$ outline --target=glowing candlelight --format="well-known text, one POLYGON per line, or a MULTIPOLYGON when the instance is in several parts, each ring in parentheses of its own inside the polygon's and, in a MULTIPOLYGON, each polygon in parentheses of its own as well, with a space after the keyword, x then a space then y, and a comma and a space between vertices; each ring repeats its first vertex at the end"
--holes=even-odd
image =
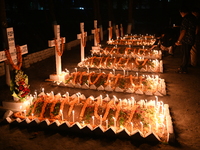
POLYGON ((76 121, 75 120, 74 115, 75 111, 73 109, 72 114, 72 122, 76 121))
POLYGON ((143 123, 140 121, 141 129, 142 134, 143 132, 143 123))
POLYGON ((94 127, 94 116, 92 116, 92 124, 94 127))
POLYGON ((135 98, 133 97, 131 97, 132 101, 132 105, 136 104, 135 103, 135 98))
POLYGON ((22 113, 21 111, 22 107, 23 106, 20 106, 19 108, 20 110, 21 115, 22 113))
POLYGON ((24 116, 26 119, 26 110, 24 110, 24 116))
POLYGON ((42 93, 44 93, 44 88, 42 88, 42 93))
POLYGON ((106 122, 106 129, 108 129, 108 120, 104 121, 106 122))
POLYGON ((113 69, 113 73, 115 76, 115 69, 113 69))
POLYGON ((149 128, 149 132, 152 132, 152 129, 151 124, 148 124, 149 128))
POLYGON ((75 72, 77 72, 77 68, 75 68, 75 72))
POLYGON ((35 90, 35 95, 37 99, 37 92, 35 90))
POLYGON ((34 114, 32 112, 32 121, 33 119, 34 114))
POLYGON ((156 100, 155 101, 155 106, 159 105, 158 104, 158 96, 155 96, 156 100))
POLYGON ((133 131, 133 124, 134 123, 130 122, 131 126, 131 134, 133 131))
POLYGON ((63 113, 61 109, 60 108, 61 118, 62 122, 64 120, 63 115, 63 113))
POLYGON ((100 125, 102 125, 102 115, 100 115, 100 125))
POLYGON ((69 92, 66 92, 67 100, 69 103, 69 92))
POLYGON ((100 106, 102 106, 102 95, 100 95, 100 106))
POLYGON ((116 128, 116 119, 117 118, 113 117, 114 125, 115 130, 116 128))
POLYGON ((51 95, 54 99, 54 93, 55 92, 51 91, 51 95))
POLYGON ((136 76, 138 77, 138 72, 136 72, 136 76))

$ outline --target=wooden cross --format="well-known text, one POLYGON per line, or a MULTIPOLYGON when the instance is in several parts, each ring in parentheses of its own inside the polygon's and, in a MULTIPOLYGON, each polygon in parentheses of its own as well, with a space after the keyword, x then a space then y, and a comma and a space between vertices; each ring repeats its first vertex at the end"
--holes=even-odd
POLYGON ((55 47, 55 51, 56 65, 56 74, 59 75, 60 75, 62 71, 61 60, 61 56, 64 49, 63 49, 62 45, 60 45, 65 43, 65 37, 62 37, 61 39, 60 34, 60 25, 54 25, 54 33, 55 39, 53 40, 49 40, 48 43, 49 47, 55 47))
MULTIPOLYGON (((6 29, 7 35, 8 47, 11 58, 10 62, 11 60, 15 66, 18 62, 19 63, 17 59, 17 53, 15 45, 14 32, 12 27, 6 29)), ((7 65, 6 68, 6 83, 9 87, 10 85, 10 72, 9 65, 7 65)), ((28 50, 27 45, 22 45, 21 47, 20 45, 21 55, 28 53, 28 50)), ((7 59, 6 55, 4 51, 1 51, 0 54, 0 62, 3 61, 7 60, 7 59)), ((20 63, 22 63, 21 61, 20 63)))
POLYGON ((124 36, 123 27, 121 23, 120 26, 120 34, 122 38, 124 36))
POLYGON ((108 30, 109 32, 108 36, 108 40, 109 42, 112 38, 112 25, 110 20, 109 22, 109 26, 108 30))
POLYGON ((100 29, 98 28, 97 27, 97 20, 94 20, 94 30, 90 31, 92 32, 93 35, 94 33, 94 46, 98 46, 98 45, 100 41, 100 37, 99 36, 100 29))
POLYGON ((84 32, 84 23, 80 23, 80 29, 81 33, 79 34, 77 34, 77 39, 80 39, 81 51, 81 61, 84 61, 85 57, 85 54, 84 49, 86 45, 86 42, 87 32, 84 32))

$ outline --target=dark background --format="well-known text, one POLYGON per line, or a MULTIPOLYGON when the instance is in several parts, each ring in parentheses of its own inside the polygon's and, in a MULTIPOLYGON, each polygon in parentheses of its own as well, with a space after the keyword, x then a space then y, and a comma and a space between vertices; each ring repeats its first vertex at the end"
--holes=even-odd
MULTIPOLYGON (((89 35, 91 35, 91 29, 93 29, 93 21, 98 19, 98 25, 102 25, 103 30, 107 30, 108 26, 108 21, 111 20, 113 25, 118 25, 122 24, 124 28, 124 32, 126 33, 126 28, 129 22, 133 24, 132 33, 150 34, 154 34, 160 30, 166 27, 172 27, 174 23, 179 26, 181 21, 181 17, 178 10, 179 10, 180 6, 185 5, 190 6, 188 7, 200 6, 200 0, 25 0, 0 0, 5 2, 5 6, 6 18, 7 23, 6 27, 14 27, 15 43, 19 45, 27 44, 29 53, 32 53, 43 49, 48 48, 48 40, 54 39, 53 24, 59 24, 61 29, 61 36, 66 37, 66 42, 68 42, 76 39, 77 35, 80 31, 80 22, 84 22, 85 28, 89 35), (129 12, 131 5, 132 11, 131 16, 129 12), (133 1, 130 5, 129 1, 133 1)), ((1 42, 1 48, 3 51, 3 46, 1 42)))

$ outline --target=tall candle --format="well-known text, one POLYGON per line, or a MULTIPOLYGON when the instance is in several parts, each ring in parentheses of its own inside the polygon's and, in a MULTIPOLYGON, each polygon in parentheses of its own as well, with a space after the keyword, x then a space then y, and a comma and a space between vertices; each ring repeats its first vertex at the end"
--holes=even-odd
POLYGON ((100 95, 100 106, 102 106, 102 95, 100 95))
POLYGON ((61 116, 61 120, 64 120, 63 115, 62 109, 61 111, 60 109, 61 116))
POLYGON ((72 122, 76 121, 75 120, 74 115, 75 111, 73 109, 72 112, 72 122))
POLYGON ((92 124, 94 127, 94 116, 92 116, 92 124))
POLYGON ((26 119, 26 110, 24 110, 24 116, 26 119))
POLYGON ((104 121, 106 122, 106 129, 108 129, 108 120, 104 121))
POLYGON ((117 118, 113 117, 114 125, 115 130, 116 128, 116 119, 117 118))
POLYGON ((143 132, 143 123, 140 121, 141 129, 142 134, 143 132))
POLYGON ((102 115, 100 115, 100 125, 102 125, 102 115))
POLYGON ((131 121, 130 125, 131 123, 131 134, 133 131, 133 123, 131 121))

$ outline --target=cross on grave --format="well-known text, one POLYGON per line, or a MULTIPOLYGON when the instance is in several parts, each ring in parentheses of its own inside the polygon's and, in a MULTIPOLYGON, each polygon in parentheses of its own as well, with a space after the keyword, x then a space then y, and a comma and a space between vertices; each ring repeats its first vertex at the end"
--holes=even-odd
POLYGON ((98 46, 98 45, 100 42, 100 35, 99 34, 100 30, 101 29, 97 28, 97 20, 94 20, 94 30, 90 31, 92 32, 93 35, 94 33, 94 46, 98 46))
MULTIPOLYGON (((19 57, 23 57, 19 55, 22 55, 28 53, 28 50, 27 45, 18 46, 16 50, 14 35, 14 32, 12 27, 8 28, 6 28, 8 45, 8 51, 7 49, 5 53, 5 51, 1 51, 0 54, 0 62, 4 61, 8 59, 9 59, 10 63, 14 69, 18 69, 18 70, 20 69, 22 64, 22 60, 17 60, 21 58, 17 58, 19 57), (7 55, 9 58, 6 57, 6 52, 7 54, 7 55)), ((10 85, 10 72, 9 65, 5 67, 7 68, 6 72, 6 83, 9 87, 10 85)))
POLYGON ((116 33, 116 38, 118 39, 120 37, 119 33, 119 29, 117 24, 116 26, 116 31, 115 29, 116 33))
POLYGON ((120 26, 120 34, 122 38, 124 36, 123 27, 121 23, 120 26))
MULTIPOLYGON (((55 51, 56 65, 56 74, 57 76, 61 74, 62 70, 61 61, 61 57, 64 49, 65 37, 60 37, 60 25, 54 25, 54 33, 55 39, 53 40, 49 40, 48 43, 49 47, 55 47, 55 51)), ((51 76, 50 77, 51 79, 51 76)))
POLYGON ((84 49, 86 45, 86 42, 87 32, 84 32, 84 23, 80 23, 80 29, 81 33, 79 34, 77 34, 77 39, 80 39, 81 51, 81 61, 84 61, 85 57, 85 54, 84 49))
POLYGON ((110 20, 109 22, 109 26, 108 30, 109 32, 108 36, 108 40, 109 42, 112 38, 112 25, 110 20))

